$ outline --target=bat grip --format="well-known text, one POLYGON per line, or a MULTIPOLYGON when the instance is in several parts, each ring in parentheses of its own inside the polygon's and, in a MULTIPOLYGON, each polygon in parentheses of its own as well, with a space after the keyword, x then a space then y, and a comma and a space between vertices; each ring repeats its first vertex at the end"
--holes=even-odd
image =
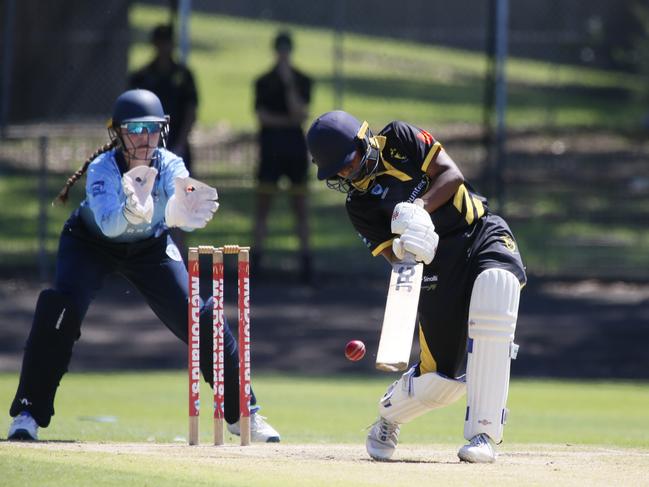
POLYGON ((407 264, 417 264, 416 259, 414 254, 410 252, 405 252, 404 258, 401 261, 402 263, 407 264))

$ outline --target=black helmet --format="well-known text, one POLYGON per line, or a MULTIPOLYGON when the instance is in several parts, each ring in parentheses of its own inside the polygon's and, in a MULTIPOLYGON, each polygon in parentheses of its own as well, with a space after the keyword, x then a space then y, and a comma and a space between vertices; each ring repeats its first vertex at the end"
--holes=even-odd
POLYGON ((344 192, 348 192, 353 188, 360 191, 365 191, 373 179, 377 169, 380 156, 380 150, 371 140, 372 135, 366 122, 362 123, 347 112, 338 110, 328 112, 322 115, 315 120, 309 129, 306 136, 308 148, 313 158, 313 163, 318 166, 317 176, 319 180, 326 180, 329 186, 344 192), (337 175, 343 168, 352 162, 357 151, 362 155, 359 171, 349 180, 343 179, 337 175), (355 179, 365 180, 366 184, 361 187, 355 184, 355 179))
POLYGON ((111 126, 116 129, 122 123, 133 121, 155 121, 163 123, 169 122, 167 117, 166 117, 160 100, 153 92, 142 89, 132 89, 124 92, 117 98, 113 106, 111 126))

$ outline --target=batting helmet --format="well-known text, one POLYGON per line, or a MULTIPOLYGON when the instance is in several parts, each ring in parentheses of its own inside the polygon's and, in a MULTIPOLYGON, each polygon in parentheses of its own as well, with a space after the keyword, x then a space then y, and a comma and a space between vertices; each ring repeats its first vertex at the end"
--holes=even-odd
POLYGON ((346 112, 338 110, 328 112, 317 118, 313 123, 307 133, 307 144, 314 161, 318 168, 317 175, 319 180, 325 180, 333 177, 353 160, 356 150, 362 149, 356 137, 361 126, 361 122, 346 112))
POLYGON ((328 186, 343 192, 348 192, 353 188, 359 191, 366 191, 371 185, 375 178, 380 156, 380 149, 374 140, 366 122, 362 123, 351 115, 343 111, 330 111, 317 118, 311 126, 307 134, 307 145, 318 168, 317 175, 318 179, 327 181, 328 186), (361 154, 359 166, 356 172, 347 178, 338 177, 338 173, 353 161, 357 151, 361 154))
POLYGON ((113 106, 112 119, 111 124, 116 129, 120 124, 133 121, 151 121, 164 123, 168 122, 168 118, 165 114, 160 100, 153 92, 142 89, 132 89, 124 92, 117 98, 113 106))

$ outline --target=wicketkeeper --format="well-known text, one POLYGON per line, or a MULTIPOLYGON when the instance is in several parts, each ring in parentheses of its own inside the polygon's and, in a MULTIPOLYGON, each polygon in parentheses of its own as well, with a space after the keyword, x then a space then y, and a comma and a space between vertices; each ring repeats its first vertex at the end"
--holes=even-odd
POLYGON ((318 168, 317 177, 331 188, 347 193, 346 208, 352 223, 373 256, 382 255, 390 262, 401 260, 409 253, 425 264, 418 307, 420 355, 418 362, 389 387, 379 403, 379 418, 370 429, 366 443, 368 454, 376 460, 388 460, 397 446, 400 426, 429 411, 449 405, 468 394, 463 436, 469 441, 458 452, 459 459, 469 462, 493 462, 496 458, 495 445, 502 441, 510 372, 510 361, 517 354, 514 339, 520 291, 526 282, 525 270, 513 234, 504 220, 489 211, 486 199, 475 191, 465 179, 455 163, 435 138, 426 131, 401 121, 392 121, 375 136, 366 125, 344 111, 332 111, 322 115, 314 121, 307 134, 307 145, 318 168))
MULTIPOLYGON (((169 227, 178 227, 188 232, 205 227, 219 206, 215 189, 190 177, 182 159, 165 148, 169 121, 157 96, 148 90, 129 90, 120 95, 115 102, 109 128, 111 141, 97 151, 69 178, 57 199, 65 202, 72 185, 87 172, 85 198, 65 224, 60 238, 54 287, 40 292, 24 355, 19 385, 9 413, 14 417, 8 433, 8 439, 36 440, 38 427, 47 427, 54 413, 54 399, 60 381, 68 368, 74 343, 79 339, 82 321, 90 305, 109 274, 119 273, 135 286, 161 321, 184 343, 188 341, 188 274, 178 249, 169 235, 169 227)), ((225 349, 225 418, 232 433, 239 434, 238 358, 237 344, 226 323, 224 335, 225 349)), ((254 393, 252 398, 251 431, 252 441, 279 441, 279 435, 257 412, 254 393)), ((201 315, 206 325, 201 327, 201 342, 211 344, 212 299, 201 305, 201 315)), ((212 348, 201 347, 200 365, 204 378, 212 384, 212 348)))

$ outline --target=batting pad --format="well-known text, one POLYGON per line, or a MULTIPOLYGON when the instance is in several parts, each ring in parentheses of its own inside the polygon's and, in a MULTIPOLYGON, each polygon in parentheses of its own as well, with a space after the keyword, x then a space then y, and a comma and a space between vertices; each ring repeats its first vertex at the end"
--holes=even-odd
POLYGON ((502 441, 503 428, 506 418, 506 404, 508 392, 511 358, 515 358, 514 352, 517 347, 513 343, 519 304, 520 284, 514 273, 501 269, 489 269, 479 274, 474 284, 469 309, 468 334, 469 338, 466 380, 467 384, 467 407, 465 421, 464 436, 468 440, 481 433, 487 433, 496 444, 502 441))
POLYGON ((390 386, 379 403, 379 414, 387 420, 401 424, 406 423, 425 413, 451 404, 464 395, 466 389, 464 381, 447 378, 437 373, 427 373, 415 378, 416 365, 390 386))

